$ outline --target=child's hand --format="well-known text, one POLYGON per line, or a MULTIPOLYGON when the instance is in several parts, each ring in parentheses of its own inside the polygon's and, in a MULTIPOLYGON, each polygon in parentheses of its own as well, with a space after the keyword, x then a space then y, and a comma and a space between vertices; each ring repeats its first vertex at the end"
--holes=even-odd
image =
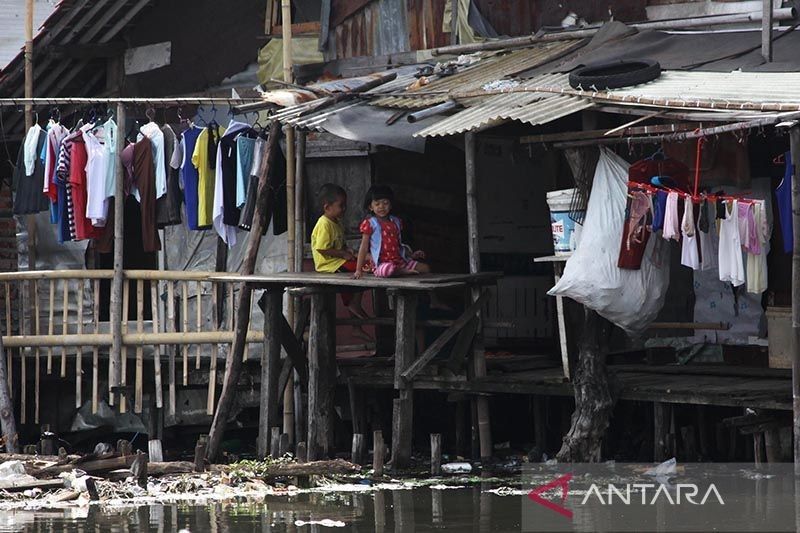
POLYGON ((347 261, 353 261, 357 259, 357 257, 353 252, 353 251, 349 249, 345 249, 343 258, 347 261))
POLYGON ((426 256, 425 252, 421 250, 416 250, 418 251, 414 251, 411 255, 411 258, 415 260, 424 260, 426 256))
POLYGON ((363 272, 359 269, 357 269, 353 274, 352 278, 357 280, 362 278, 363 272))

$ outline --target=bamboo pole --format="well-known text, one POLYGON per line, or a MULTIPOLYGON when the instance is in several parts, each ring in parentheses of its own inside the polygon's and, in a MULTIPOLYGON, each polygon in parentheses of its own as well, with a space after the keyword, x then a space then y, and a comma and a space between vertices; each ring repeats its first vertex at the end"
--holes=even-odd
MULTIPOLYGON (((163 394, 162 385, 161 362, 161 344, 157 344, 153 346, 154 350, 154 378, 156 407, 159 409, 163 408, 163 394)), ((159 314, 158 281, 150 281, 151 297, 151 305, 152 327, 153 333, 160 333, 159 314)))
MULTIPOLYGON (((26 348, 21 346, 19 351, 20 357, 20 375, 21 379, 20 388, 20 423, 24 425, 27 421, 27 361, 26 348)), ((24 336, 27 329, 24 308, 21 308, 19 317, 20 323, 19 328, 20 334, 24 336)), ((27 289, 28 282, 23 282, 19 284, 20 295, 25 293, 22 291, 27 289)))
MULTIPOLYGON (((80 408, 82 404, 82 356, 83 346, 78 346, 76 353, 76 372, 75 376, 76 382, 76 409, 80 408)), ((77 334, 82 336, 83 332, 83 282, 80 282, 78 286, 77 297, 77 334)))
MULTIPOLYGON (((10 282, 4 282, 5 296, 6 331, 9 338, 12 334, 11 296, 10 282)), ((13 359, 12 350, 6 348, 6 368, 8 388, 9 398, 13 398, 13 359)))
MULTIPOLYGON (((213 343, 211 348, 211 359, 209 367, 209 378, 207 398, 207 415, 213 415, 215 402, 217 364, 219 355, 219 344, 213 343)), ((218 332, 219 317, 218 314, 218 283, 211 282, 212 310, 213 331, 218 332)))
MULTIPOLYGON (((49 309, 48 330, 48 334, 52 336, 54 333, 54 318, 55 296, 55 279, 49 279, 49 309)), ((47 375, 53 374, 52 373, 53 347, 48 348, 47 367, 47 375)))
MULTIPOLYGON (((171 345, 169 349, 169 368, 168 373, 169 385, 169 411, 170 415, 174 416, 176 412, 176 371, 175 364, 177 345, 171 345)), ((167 281, 167 329, 172 333, 176 332, 175 299, 175 293, 174 289, 175 282, 171 281, 167 281)))
MULTIPOLYGON (((121 347, 121 365, 119 370, 120 378, 120 384, 123 388, 127 386, 127 346, 124 342, 123 335, 128 333, 130 286, 130 282, 126 281, 123 283, 122 314, 122 321, 119 339, 119 343, 121 347)), ((127 391, 120 395, 119 408, 120 413, 124 413, 127 411, 128 395, 127 391)), ((114 342, 115 337, 112 332, 112 342, 114 342)))
MULTIPOLYGON (((234 331, 219 331, 187 332, 164 332, 154 333, 146 331, 140 332, 127 332, 123 334, 123 341, 126 347, 142 345, 143 346, 158 344, 227 344, 234 341, 234 331)), ((84 333, 80 335, 72 334, 67 337, 42 335, 34 335, 2 337, 4 344, 11 348, 29 347, 66 346, 70 347, 85 346, 110 346, 112 338, 111 334, 105 333, 96 334, 92 333, 84 333)), ((264 332, 252 330, 247 333, 246 341, 250 343, 264 342, 264 332)))
MULTIPOLYGON (((69 281, 65 279, 62 292, 62 334, 66 336, 69 334, 69 327, 68 323, 69 317, 69 281)), ((67 353, 66 346, 61 349, 61 353, 60 378, 66 378, 67 370, 67 353)))
MULTIPOLYGON (((143 346, 136 346, 135 374, 134 395, 134 412, 138 414, 142 412, 143 406, 143 346)), ((144 280, 136 280, 137 312, 137 333, 143 333, 144 329, 143 319, 144 299, 144 280)))
POLYGON ((765 62, 771 63, 773 59, 773 42, 772 38, 773 20, 773 0, 762 0, 762 16, 761 20, 762 24, 762 30, 761 28, 762 38, 761 53, 765 62))
MULTIPOLYGON (((184 281, 182 284, 182 332, 187 333, 189 328, 188 308, 188 281, 184 281)), ((183 386, 188 386, 188 353, 189 349, 188 345, 183 345, 182 349, 183 361, 182 378, 183 386)))
MULTIPOLYGON (((97 413, 99 405, 99 347, 94 345, 93 349, 92 372, 92 414, 97 413)), ((99 335, 100 329, 100 280, 94 280, 93 285, 93 305, 94 327, 94 333, 99 335)))
MULTIPOLYGON (((202 283, 197 280, 196 287, 196 331, 199 332, 202 330, 202 317, 201 313, 202 305, 202 283)), ((195 369, 198 370, 201 368, 201 348, 199 344, 196 348, 196 354, 195 369)))
MULTIPOLYGON (((41 350, 37 346, 34 350, 35 365, 34 386, 35 391, 34 406, 34 423, 39 424, 40 404, 40 362, 41 350)), ((40 335, 40 317, 39 300, 38 281, 33 280, 33 293, 34 331, 36 335, 40 335)))
MULTIPOLYGON (((123 166, 121 157, 124 146, 123 142, 117 142, 114 207, 114 244, 113 277, 111 286, 110 305, 110 323, 113 342, 109 356, 108 376, 109 388, 109 404, 114 406, 115 400, 114 395, 111 391, 116 387, 120 385, 127 361, 124 360, 122 341, 123 306, 127 310, 127 306, 123 302, 124 298, 123 281, 124 217, 124 185, 123 166)), ((116 112, 118 125, 123 132, 126 126, 125 107, 122 103, 118 103, 116 112)), ((120 412, 124 412, 122 408, 123 403, 120 403, 120 412)))

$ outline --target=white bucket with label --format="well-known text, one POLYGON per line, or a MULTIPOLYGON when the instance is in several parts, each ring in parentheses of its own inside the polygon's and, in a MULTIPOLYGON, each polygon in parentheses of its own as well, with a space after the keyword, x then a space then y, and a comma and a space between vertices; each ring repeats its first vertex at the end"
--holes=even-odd
POLYGON ((576 249, 580 238, 582 227, 569 217, 570 207, 576 189, 566 189, 548 192, 546 196, 547 203, 549 207, 555 255, 562 255, 569 254, 576 249))

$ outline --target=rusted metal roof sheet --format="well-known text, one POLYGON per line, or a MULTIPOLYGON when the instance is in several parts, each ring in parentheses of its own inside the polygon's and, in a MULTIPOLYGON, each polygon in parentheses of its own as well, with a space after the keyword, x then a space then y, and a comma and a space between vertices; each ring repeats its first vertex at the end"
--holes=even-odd
MULTIPOLYGON (((510 92, 487 97, 475 105, 442 120, 417 134, 426 137, 451 135, 488 128, 514 119, 532 125, 544 124, 590 107, 594 105, 589 99, 552 93, 532 92, 510 92)), ((544 85, 556 88, 560 87, 564 88, 569 87, 567 75, 552 75, 548 74, 521 84, 517 89, 524 89, 529 86, 544 85)))
POLYGON ((540 44, 528 48, 491 54, 463 70, 453 75, 436 79, 416 92, 413 96, 393 96, 376 100, 373 105, 410 109, 422 109, 446 101, 451 93, 474 91, 480 90, 487 83, 511 77, 520 72, 542 65, 566 54, 580 46, 582 41, 571 40, 540 44))

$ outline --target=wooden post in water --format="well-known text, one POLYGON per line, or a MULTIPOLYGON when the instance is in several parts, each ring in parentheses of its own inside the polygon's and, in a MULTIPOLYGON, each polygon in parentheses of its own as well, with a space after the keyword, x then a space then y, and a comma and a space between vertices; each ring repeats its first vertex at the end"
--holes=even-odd
POLYGON ((384 457, 385 453, 383 435, 381 430, 376 430, 373 434, 373 466, 374 476, 378 477, 383 475, 384 469, 384 457))
POLYGON ((794 164, 792 187, 792 216, 793 238, 792 271, 792 371, 793 408, 794 456, 794 467, 796 475, 800 475, 800 170, 800 132, 800 125, 795 125, 790 131, 791 158, 794 164))
POLYGON ((280 323, 282 316, 282 291, 276 290, 266 290, 265 295, 264 324, 264 332, 265 338, 261 361, 260 407, 259 426, 257 441, 257 454, 259 458, 264 458, 272 451, 270 436, 270 431, 278 430, 278 436, 281 431, 277 428, 278 420, 279 395, 278 386, 281 366, 280 357, 281 352, 280 335, 280 323))
MULTIPOLYGON (((239 295, 233 346, 226 358, 226 368, 223 388, 218 401, 209 436, 208 457, 213 460, 217 455, 232 404, 242 366, 246 335, 249 327, 252 296, 252 288, 243 283, 239 295)), ((257 193, 257 201, 252 225, 248 240, 241 272, 245 276, 254 272, 259 247, 265 222, 267 194, 271 194, 268 187, 269 174, 275 154, 280 127, 276 121, 271 123, 267 148, 267 164, 264 172, 259 178, 257 193)))
POLYGON ((441 434, 430 434, 431 450, 431 476, 437 476, 441 475, 441 463, 442 459, 441 440, 441 434))
MULTIPOLYGON (((465 136, 466 184, 468 239, 470 273, 480 273, 480 253, 478 227, 477 184, 477 171, 476 167, 477 145, 476 135, 468 132, 465 136)), ((478 427, 480 439, 480 453, 482 461, 492 456, 492 443, 488 397, 478 395, 475 399, 477 410, 478 427)), ((481 378, 486 376, 486 364, 482 338, 482 327, 480 324, 475 338, 472 362, 474 377, 481 378)), ((479 296, 479 291, 476 287, 471 294, 474 302, 479 296)))
POLYGON ((205 464, 206 454, 208 439, 208 435, 200 435, 196 444, 195 451, 194 460, 195 472, 203 472, 205 469, 205 464))
POLYGON ((355 433, 357 434, 353 434, 351 452, 351 462, 359 465, 363 464, 364 440, 364 435, 360 433, 355 433))
POLYGON ((6 453, 18 453, 19 449, 18 436, 14 414, 14 405, 9 390, 9 379, 7 365, 2 342, 2 337, 0 334, 0 428, 6 447, 6 453))
POLYGON ((398 392, 398 396, 393 402, 392 461, 392 468, 397 469, 407 467, 411 458, 413 415, 413 386, 405 381, 400 375, 414 362, 416 339, 416 316, 417 294, 409 292, 397 292, 395 305, 396 319, 396 335, 394 387, 398 392))
POLYGON ((335 303, 335 294, 326 292, 318 292, 311 295, 310 333, 308 347, 308 362, 309 366, 308 389, 308 461, 327 458, 332 440, 334 398, 335 376, 335 319, 334 315, 335 303))

